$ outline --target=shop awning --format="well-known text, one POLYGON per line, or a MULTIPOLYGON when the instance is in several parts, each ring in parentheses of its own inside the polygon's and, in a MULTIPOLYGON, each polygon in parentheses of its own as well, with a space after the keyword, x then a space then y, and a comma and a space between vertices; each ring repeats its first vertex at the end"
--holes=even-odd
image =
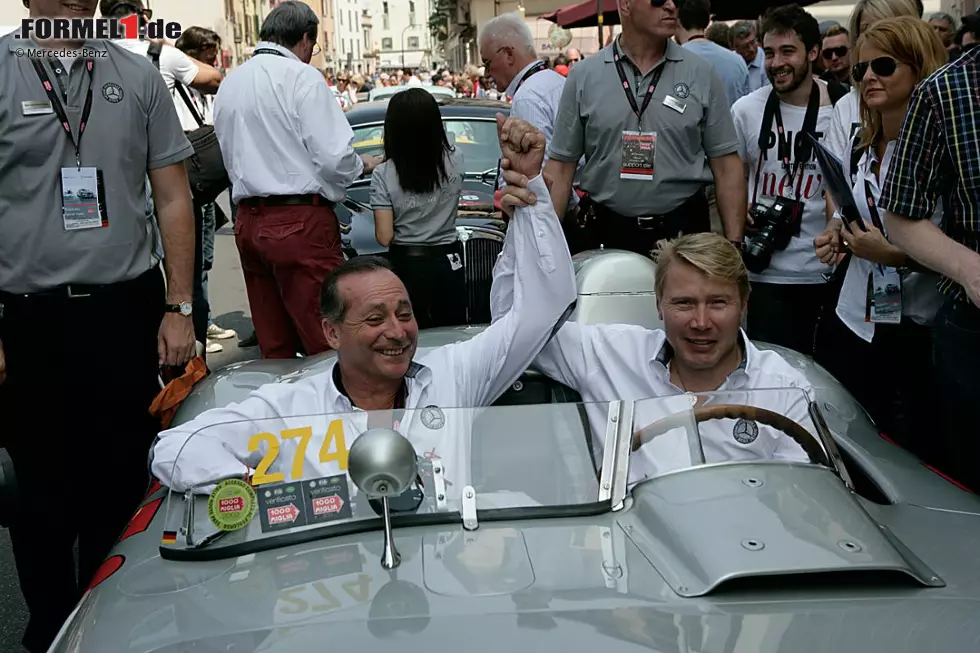
MULTIPOLYGON (((580 3, 563 7, 553 12, 541 15, 540 18, 553 22, 564 28, 585 27, 596 26, 599 6, 601 2, 604 25, 619 25, 619 17, 616 0, 586 0, 580 3)), ((713 0, 712 6, 714 20, 756 19, 771 7, 786 4, 795 4, 790 0, 713 0)), ((794 3, 802 6, 813 4, 818 0, 800 0, 794 3)))

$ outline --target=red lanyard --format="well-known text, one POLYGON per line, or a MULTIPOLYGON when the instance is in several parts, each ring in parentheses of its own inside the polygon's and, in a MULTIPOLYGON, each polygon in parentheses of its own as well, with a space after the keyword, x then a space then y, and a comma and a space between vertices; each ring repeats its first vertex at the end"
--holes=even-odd
POLYGON ((866 199, 872 221, 875 227, 884 233, 883 225, 874 199, 871 186, 869 181, 865 178, 864 182, 864 186, 866 194, 866 199))
POLYGON ((50 79, 39 59, 33 57, 31 61, 36 73, 63 128, 74 148, 77 167, 81 169, 80 152, 80 143, 88 122, 92 107, 93 95, 94 61, 90 59, 85 60, 85 67, 88 72, 89 82, 78 131, 78 137, 75 138, 63 104, 50 79))
POLYGON ((631 85, 626 77, 622 62, 622 56, 619 52, 618 46, 614 42, 613 49, 613 56, 617 72, 621 80, 626 96, 631 108, 636 116, 640 120, 654 94, 655 89, 663 72, 666 62, 658 67, 655 71, 643 100, 642 105, 638 107, 631 85))

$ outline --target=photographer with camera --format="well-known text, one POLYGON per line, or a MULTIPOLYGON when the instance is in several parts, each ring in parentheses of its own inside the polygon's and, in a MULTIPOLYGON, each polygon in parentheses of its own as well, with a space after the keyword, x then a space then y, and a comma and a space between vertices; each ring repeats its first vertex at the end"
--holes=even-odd
POLYGON ((771 9, 763 19, 762 30, 766 73, 772 85, 757 90, 735 102, 732 110, 739 142, 739 153, 745 165, 748 179, 749 214, 743 254, 754 292, 747 314, 747 332, 754 339, 785 346, 805 354, 812 354, 815 326, 828 288, 823 276, 831 269, 817 258, 811 243, 826 228, 826 206, 823 181, 815 162, 810 135, 822 142, 832 117, 833 108, 826 84, 813 77, 813 64, 819 53, 821 38, 817 20, 795 4, 771 9))

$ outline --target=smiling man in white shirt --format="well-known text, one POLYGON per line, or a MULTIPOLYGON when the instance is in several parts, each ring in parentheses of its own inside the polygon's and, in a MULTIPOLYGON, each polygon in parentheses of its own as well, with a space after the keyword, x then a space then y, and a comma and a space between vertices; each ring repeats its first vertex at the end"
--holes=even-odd
MULTIPOLYGON (((507 255, 512 262, 514 299, 507 314, 472 339, 432 349, 415 359, 418 330, 407 291, 386 261, 379 257, 356 257, 333 272, 324 283, 322 298, 322 328, 329 345, 337 350, 336 363, 323 373, 296 382, 264 385, 242 402, 202 413, 193 420, 162 433, 154 449, 152 473, 177 492, 239 475, 253 457, 247 446, 253 434, 268 429, 267 419, 371 411, 371 419, 383 417, 385 411, 394 411, 487 406, 497 399, 523 372, 550 337, 575 299, 574 272, 562 231, 539 173, 544 152, 544 136, 525 122, 497 115, 502 150, 525 177, 532 177, 528 187, 542 199, 537 206, 517 210, 508 232, 507 255)), ((465 484, 469 425, 454 420, 466 411, 451 411, 444 424, 421 433, 406 433, 417 449, 445 460, 447 476, 459 487, 465 484)), ((333 474, 345 468, 323 467, 330 461, 306 459, 322 473, 333 474)))
POLYGON ((232 188, 232 201, 237 204, 235 231, 255 329, 263 358, 291 358, 301 351, 309 355, 330 349, 317 316, 320 286, 328 272, 343 263, 339 227, 333 205, 344 200, 347 187, 364 172, 371 172, 381 159, 359 156, 352 147, 353 132, 320 72, 308 64, 316 50, 319 19, 308 5, 290 0, 279 4, 265 19, 252 58, 228 75, 214 103, 214 125, 232 188))
MULTIPOLYGON (((546 375, 576 390, 587 405, 594 447, 598 459, 607 417, 601 402, 644 399, 691 393, 742 391, 757 389, 789 389, 766 395, 766 407, 814 431, 803 392, 811 388, 805 378, 776 352, 756 349, 739 327, 747 307, 750 287, 748 273, 737 249, 719 234, 705 233, 685 235, 662 246, 657 260, 656 283, 657 308, 665 328, 652 330, 637 325, 565 323, 534 361, 534 366, 546 375)), ((766 425, 728 423, 724 420, 705 424, 700 433, 706 461, 767 459, 807 462, 807 454, 793 439, 766 425)), ((490 306, 494 321, 509 313, 514 301, 514 260, 506 246, 494 269, 490 306)), ((678 461, 660 459, 652 455, 653 448, 643 447, 631 457, 630 482, 677 467, 678 461)), ((507 186, 502 200, 505 207, 523 206, 532 201, 522 177, 506 169, 507 186)), ((638 413, 635 424, 643 426, 664 415, 650 416, 638 413)))

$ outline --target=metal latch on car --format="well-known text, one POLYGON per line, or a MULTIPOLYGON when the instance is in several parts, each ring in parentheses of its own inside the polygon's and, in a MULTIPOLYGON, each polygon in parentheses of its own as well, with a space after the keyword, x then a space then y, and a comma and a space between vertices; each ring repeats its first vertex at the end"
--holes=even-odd
POLYGON ((442 461, 437 459, 433 461, 432 467, 433 483, 433 487, 435 494, 436 509, 440 511, 445 510, 447 505, 446 488, 444 469, 442 461))
POLYGON ((476 494, 474 487, 468 485, 463 488, 462 493, 462 508, 463 526, 465 530, 476 530, 479 526, 477 517, 476 494))

